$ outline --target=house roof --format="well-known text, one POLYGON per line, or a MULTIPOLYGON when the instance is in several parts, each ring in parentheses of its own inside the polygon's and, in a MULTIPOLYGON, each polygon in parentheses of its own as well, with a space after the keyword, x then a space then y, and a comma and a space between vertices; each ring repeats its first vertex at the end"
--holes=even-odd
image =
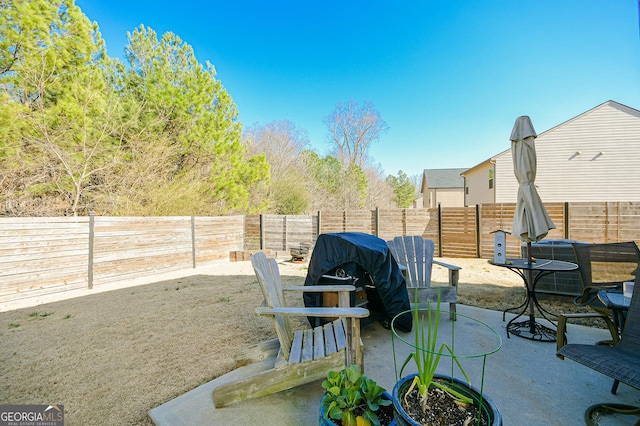
POLYGON ((423 173, 423 178, 422 187, 423 193, 425 188, 464 188, 464 180, 461 175, 467 168, 453 168, 451 169, 425 169, 423 173))
POLYGON ((491 163, 494 157, 492 157, 476 165, 471 168, 464 171, 461 175, 464 177, 473 171, 480 168, 485 166, 491 163))

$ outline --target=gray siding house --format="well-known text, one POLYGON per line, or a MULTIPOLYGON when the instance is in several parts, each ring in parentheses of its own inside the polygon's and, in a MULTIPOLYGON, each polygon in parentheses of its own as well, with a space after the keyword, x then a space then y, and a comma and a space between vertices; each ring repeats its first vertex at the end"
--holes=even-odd
MULTIPOLYGON (((587 202, 640 201, 640 111, 613 101, 609 101, 539 134, 535 141, 537 160, 537 172, 535 184, 543 202, 587 202)), ((466 206, 485 203, 506 203, 515 202, 518 186, 513 170, 512 156, 510 148, 461 173, 464 180, 466 206)))
POLYGON ((439 205, 443 207, 464 207, 464 180, 460 174, 467 169, 461 168, 455 168, 451 169, 425 169, 423 173, 420 193, 421 195, 422 204, 417 203, 416 208, 434 208, 439 205))

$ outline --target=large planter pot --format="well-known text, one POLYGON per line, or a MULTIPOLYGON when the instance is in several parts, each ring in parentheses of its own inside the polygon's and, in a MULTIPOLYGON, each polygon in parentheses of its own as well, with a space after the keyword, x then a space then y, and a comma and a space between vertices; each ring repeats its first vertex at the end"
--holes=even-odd
MULTIPOLYGON (((324 417, 325 413, 322 407, 322 404, 320 404, 319 423, 320 426, 336 426, 336 422, 335 424, 331 419, 325 419, 324 417)), ((392 400, 392 396, 388 392, 384 392, 382 397, 387 400, 391 401, 392 400)), ((395 417, 389 425, 390 426, 396 426, 396 420, 395 417)))
MULTIPOLYGON (((482 411, 488 416, 490 425, 495 426, 502 426, 502 417, 497 407, 491 399, 485 394, 481 394, 478 389, 458 379, 443 375, 437 374, 433 377, 446 381, 453 389, 474 400, 474 404, 479 406, 482 402, 482 411)), ((407 391, 416 375, 414 374, 400 379, 394 387, 392 396, 395 416, 396 421, 398 425, 407 426, 419 426, 420 424, 409 417, 401 405, 401 399, 407 391)), ((474 421, 473 425, 477 424, 474 421)))

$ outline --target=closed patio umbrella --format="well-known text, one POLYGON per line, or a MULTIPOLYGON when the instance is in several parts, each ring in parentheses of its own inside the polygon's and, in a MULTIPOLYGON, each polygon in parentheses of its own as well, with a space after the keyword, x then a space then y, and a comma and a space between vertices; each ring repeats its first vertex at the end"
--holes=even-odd
MULTIPOLYGON (((529 116, 522 116, 517 118, 510 137, 511 141, 514 173, 519 184, 517 199, 512 228, 512 234, 527 243, 527 258, 530 267, 532 263, 531 248, 531 242, 536 242, 544 238, 550 229, 555 228, 538 194, 534 184, 537 166, 537 160, 534 141, 537 136, 529 116)), ((530 318, 528 324, 532 336, 536 333, 536 326, 534 318, 534 304, 529 299, 529 314, 530 318)), ((533 273, 531 269, 526 270, 528 291, 534 292, 533 273)))
POLYGON ((517 195, 517 202, 513 219, 512 234, 516 235, 519 239, 527 243, 527 256, 531 262, 530 246, 531 242, 536 242, 544 238, 550 229, 556 228, 546 210, 538 194, 534 183, 536 175, 537 161, 534 141, 537 136, 529 116, 522 116, 517 118, 511 134, 512 156, 515 176, 519 184, 517 195))

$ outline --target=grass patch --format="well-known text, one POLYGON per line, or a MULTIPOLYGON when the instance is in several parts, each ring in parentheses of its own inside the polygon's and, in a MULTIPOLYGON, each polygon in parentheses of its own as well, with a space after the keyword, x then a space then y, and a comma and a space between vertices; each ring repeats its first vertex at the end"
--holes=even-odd
MULTIPOLYGON (((524 301, 526 291, 524 287, 504 287, 488 285, 479 286, 464 284, 459 284, 458 302, 465 305, 498 311, 503 311, 508 308, 512 308, 517 306, 524 301)), ((542 294, 538 293, 538 300, 544 308, 556 315, 560 313, 590 313, 594 311, 587 307, 578 306, 573 303, 573 297, 542 294)), ((593 318, 581 318, 572 320, 572 323, 577 324, 601 328, 605 328, 606 324, 601 319, 593 318)), ((520 311, 510 311, 512 314, 520 311)))
POLYGON ((45 312, 41 313, 36 311, 29 313, 29 317, 37 319, 41 319, 45 318, 54 314, 54 312, 45 312))

